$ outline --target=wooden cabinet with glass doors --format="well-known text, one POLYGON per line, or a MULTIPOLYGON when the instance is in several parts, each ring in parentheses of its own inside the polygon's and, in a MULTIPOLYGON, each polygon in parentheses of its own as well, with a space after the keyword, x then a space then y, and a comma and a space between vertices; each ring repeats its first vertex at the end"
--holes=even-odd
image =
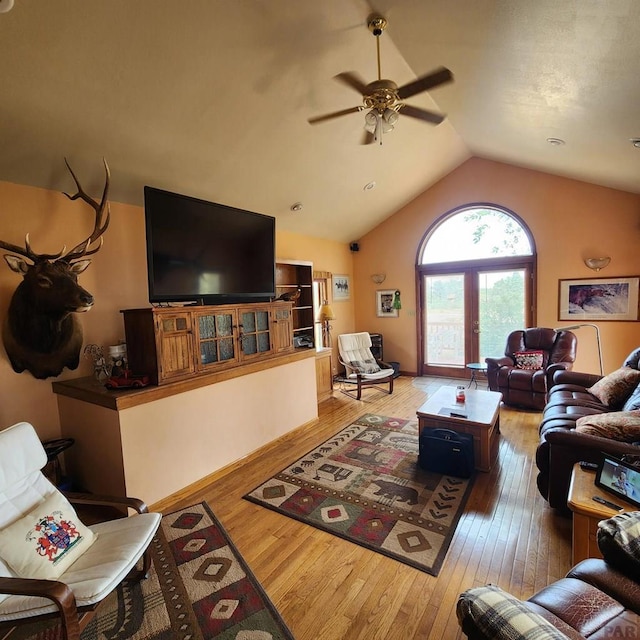
POLYGON ((158 308, 123 310, 129 366, 133 373, 143 373, 149 375, 152 384, 163 384, 248 363, 293 350, 293 332, 291 320, 292 302, 274 302, 261 304, 207 306, 190 309, 158 308))

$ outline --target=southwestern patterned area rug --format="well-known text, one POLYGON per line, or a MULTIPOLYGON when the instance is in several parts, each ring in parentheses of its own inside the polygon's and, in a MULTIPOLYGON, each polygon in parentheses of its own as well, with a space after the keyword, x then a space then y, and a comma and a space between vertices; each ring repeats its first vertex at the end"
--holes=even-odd
POLYGON ((424 471, 418 467, 418 435, 417 422, 371 414, 366 414, 245 496, 246 499, 398 560, 433 575, 439 572, 472 486, 473 481, 424 471))
MULTIPOLYGON (((199 640, 215 638, 219 640, 293 640, 293 636, 208 505, 203 502, 163 517, 160 529, 152 543, 153 567, 149 578, 135 585, 121 586, 99 606, 94 617, 82 633, 81 640, 199 640)), ((7 637, 0 630, 0 637, 12 640, 56 640, 62 637, 59 624, 40 622, 18 627, 7 637)))

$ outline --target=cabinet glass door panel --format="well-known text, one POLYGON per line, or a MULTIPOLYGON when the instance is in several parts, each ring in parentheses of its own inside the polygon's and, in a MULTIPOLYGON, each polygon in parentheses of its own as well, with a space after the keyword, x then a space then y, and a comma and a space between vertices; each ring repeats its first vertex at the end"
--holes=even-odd
POLYGON ((242 315, 242 321, 243 333, 252 333, 256 331, 256 325, 255 314, 252 312, 243 312, 242 315))
POLYGON ((269 352, 271 348, 269 317, 269 310, 260 310, 242 311, 241 316, 242 356, 253 356, 257 354, 269 352))
POLYGON ((211 364, 218 361, 217 350, 215 341, 202 341, 200 344, 200 361, 202 365, 206 365, 211 364))
POLYGON ((200 365, 204 367, 208 365, 229 361, 238 360, 234 346, 234 313, 202 313, 197 316, 200 359, 200 365))
POLYGON ((211 315, 203 315, 198 318, 199 326, 199 334, 201 339, 207 339, 214 338, 216 334, 215 316, 211 315))
POLYGON ((256 327, 258 332, 264 332, 269 330, 269 315, 267 311, 263 311, 256 314, 256 327))
POLYGON ((257 353, 257 341, 255 335, 244 335, 242 341, 242 350, 244 355, 253 355, 257 353))
POLYGON ((258 352, 262 353, 269 351, 271 347, 268 333, 261 333, 257 335, 258 341, 258 352))
POLYGON ((235 357, 234 341, 233 337, 220 339, 218 343, 219 347, 219 357, 220 361, 233 360, 235 357))
POLYGON ((227 336, 232 336, 233 332, 233 314, 222 314, 215 316, 216 320, 216 334, 218 337, 227 336))

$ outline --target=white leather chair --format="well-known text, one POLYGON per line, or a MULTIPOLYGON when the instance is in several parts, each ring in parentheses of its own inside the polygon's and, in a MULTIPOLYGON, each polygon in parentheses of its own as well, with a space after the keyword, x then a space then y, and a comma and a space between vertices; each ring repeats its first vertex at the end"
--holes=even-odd
POLYGON ((388 394, 393 392, 394 369, 382 361, 376 359, 371 351, 371 338, 369 332, 358 332, 360 333, 342 334, 338 336, 338 344, 341 364, 345 367, 347 384, 351 383, 356 384, 355 397, 353 391, 343 388, 342 392, 359 400, 361 399, 363 387, 371 387, 383 392, 387 391, 379 386, 388 384, 388 394))
MULTIPOLYGON (((24 569, 18 574, 12 567, 17 567, 15 557, 7 561, 10 546, 26 537, 13 534, 26 515, 26 522, 32 522, 41 517, 42 505, 60 501, 60 491, 40 472, 47 462, 47 455, 32 425, 22 422, 0 432, 0 535, 7 534, 0 544, 0 623, 4 626, 29 621, 38 616, 57 614, 61 615, 65 636, 70 640, 78 640, 82 626, 79 615, 94 608, 128 576, 138 578, 143 577, 150 567, 149 545, 160 523, 161 513, 150 513, 142 501, 129 498, 114 498, 70 493, 66 497, 71 504, 88 504, 117 507, 125 514, 128 508, 135 510, 137 514, 89 526, 85 538, 94 540, 56 579, 43 579, 24 574, 24 569), (144 556, 142 571, 136 571, 136 564, 144 556)), ((43 548, 32 542, 25 556, 44 555, 43 548)))

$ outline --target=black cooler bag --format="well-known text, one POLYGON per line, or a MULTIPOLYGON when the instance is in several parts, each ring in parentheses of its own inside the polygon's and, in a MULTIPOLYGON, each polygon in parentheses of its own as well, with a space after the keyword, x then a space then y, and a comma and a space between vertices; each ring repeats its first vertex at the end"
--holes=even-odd
POLYGON ((474 460, 473 435, 461 433, 441 428, 432 429, 424 428, 419 439, 419 466, 425 470, 463 478, 471 477, 475 467, 474 460))

